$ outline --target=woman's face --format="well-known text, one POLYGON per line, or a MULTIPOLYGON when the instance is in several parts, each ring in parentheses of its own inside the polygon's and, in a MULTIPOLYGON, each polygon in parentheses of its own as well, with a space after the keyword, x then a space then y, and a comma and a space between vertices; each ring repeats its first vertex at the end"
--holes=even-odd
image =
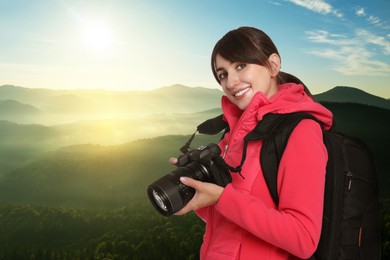
MULTIPOLYGON (((271 67, 275 67, 275 71, 271 72, 267 67, 255 64, 239 62, 230 62, 218 54, 216 54, 215 65, 218 78, 225 94, 228 98, 242 110, 244 110, 249 104, 255 94, 260 91, 268 98, 275 94, 278 90, 276 81, 276 77, 280 63, 275 66, 274 62, 270 59, 271 67)), ((276 54, 276 58, 280 58, 276 54)))

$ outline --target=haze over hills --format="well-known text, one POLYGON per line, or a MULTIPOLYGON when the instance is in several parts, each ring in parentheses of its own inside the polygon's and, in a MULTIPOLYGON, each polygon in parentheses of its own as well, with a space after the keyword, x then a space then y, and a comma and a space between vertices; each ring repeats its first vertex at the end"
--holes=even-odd
POLYGON ((167 135, 185 135, 192 133, 196 130, 196 126, 204 120, 215 116, 221 113, 221 109, 218 108, 195 113, 159 114, 150 115, 142 117, 135 117, 124 119, 106 119, 86 120, 70 123, 52 126, 48 126, 36 124, 21 124, 9 121, 4 121, 0 120, 0 175, 18 166, 21 166, 40 155, 57 149, 61 147, 73 145, 84 144, 117 145, 141 139, 150 138, 167 135))
POLYGON ((116 118, 123 118, 148 115, 156 113, 192 113, 211 109, 219 106, 220 101, 222 94, 221 90, 204 88, 192 88, 179 85, 175 85, 150 91, 129 91, 125 92, 102 90, 62 90, 40 89, 30 89, 6 85, 0 86, 0 101, 9 100, 13 100, 18 103, 20 107, 34 107, 43 113, 38 114, 18 113, 16 107, 13 112, 8 114, 0 106, 0 120, 8 120, 20 123, 61 124, 82 120, 116 118))
POLYGON ((0 100, 0 115, 4 115, 5 116, 13 114, 16 115, 35 115, 41 112, 40 110, 33 106, 32 105, 24 104, 14 100, 0 100))
MULTIPOLYGON (((0 88, 0 120, 7 120, 24 124, 35 124, 52 125, 70 123, 82 120, 109 119, 123 119, 137 117, 159 113, 193 113, 219 107, 222 91, 218 89, 212 89, 199 87, 195 88, 178 85, 169 86, 147 91, 128 91, 124 92, 104 90, 67 90, 31 89, 3 84, 0 88)), ((336 88, 314 96, 318 101, 343 102, 360 103, 390 109, 390 100, 375 96, 355 88, 349 87, 334 87, 336 88)))

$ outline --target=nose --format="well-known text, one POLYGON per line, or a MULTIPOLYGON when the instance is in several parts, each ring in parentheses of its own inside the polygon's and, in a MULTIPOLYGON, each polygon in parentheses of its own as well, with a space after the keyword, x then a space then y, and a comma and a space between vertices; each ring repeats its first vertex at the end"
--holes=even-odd
POLYGON ((228 75, 227 80, 227 88, 231 88, 229 89, 236 87, 239 83, 239 79, 238 74, 234 72, 230 72, 228 75))

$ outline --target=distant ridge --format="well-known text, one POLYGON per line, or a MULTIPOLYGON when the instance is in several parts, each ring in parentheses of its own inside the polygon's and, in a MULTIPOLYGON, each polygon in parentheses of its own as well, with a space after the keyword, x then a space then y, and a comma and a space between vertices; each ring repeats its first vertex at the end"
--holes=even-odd
MULTIPOLYGON (((47 125, 62 124, 93 119, 103 119, 112 118, 119 119, 157 114, 195 113, 209 110, 220 107, 221 97, 224 93, 218 88, 192 87, 177 84, 150 90, 117 91, 113 90, 67 89, 58 90, 50 89, 33 89, 10 85, 0 85, 0 120, 7 120, 19 123, 34 124, 34 123, 47 125)), ((355 103, 390 109, 390 101, 352 87, 336 87, 328 91, 314 96, 319 102, 355 103)))
POLYGON ((41 112, 39 109, 33 106, 28 104, 24 104, 14 100, 0 100, 0 114, 13 114, 11 115, 20 114, 37 114, 41 112))
POLYGON ((315 95, 316 100, 321 102, 323 101, 330 102, 347 103, 345 102, 352 103, 356 103, 374 106, 383 108, 390 109, 390 100, 373 95, 366 92, 362 90, 356 88, 344 86, 338 86, 323 93, 315 95))
POLYGON ((221 90, 201 87, 188 87, 181 85, 175 85, 159 88, 152 90, 137 90, 127 91, 79 89, 58 90, 50 89, 32 89, 9 85, 2 85, 0 88, 0 100, 13 100, 22 104, 27 104, 40 110, 42 112, 34 116, 25 117, 26 113, 15 113, 9 109, 2 109, 3 113, 0 112, 0 120, 8 120, 23 123, 59 124, 83 120, 101 118, 125 118, 129 117, 149 115, 157 113, 193 113, 212 109, 219 106, 221 98, 223 94, 221 90))

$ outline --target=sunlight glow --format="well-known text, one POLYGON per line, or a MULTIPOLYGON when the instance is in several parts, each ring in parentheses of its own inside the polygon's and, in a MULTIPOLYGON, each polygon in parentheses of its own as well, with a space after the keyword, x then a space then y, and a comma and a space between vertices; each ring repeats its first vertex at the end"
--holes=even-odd
POLYGON ((112 32, 108 26, 107 24, 99 22, 93 22, 95 23, 90 23, 84 24, 84 30, 83 32, 84 42, 89 49, 90 47, 92 51, 98 52, 102 52, 107 51, 113 47, 113 37, 112 32))

